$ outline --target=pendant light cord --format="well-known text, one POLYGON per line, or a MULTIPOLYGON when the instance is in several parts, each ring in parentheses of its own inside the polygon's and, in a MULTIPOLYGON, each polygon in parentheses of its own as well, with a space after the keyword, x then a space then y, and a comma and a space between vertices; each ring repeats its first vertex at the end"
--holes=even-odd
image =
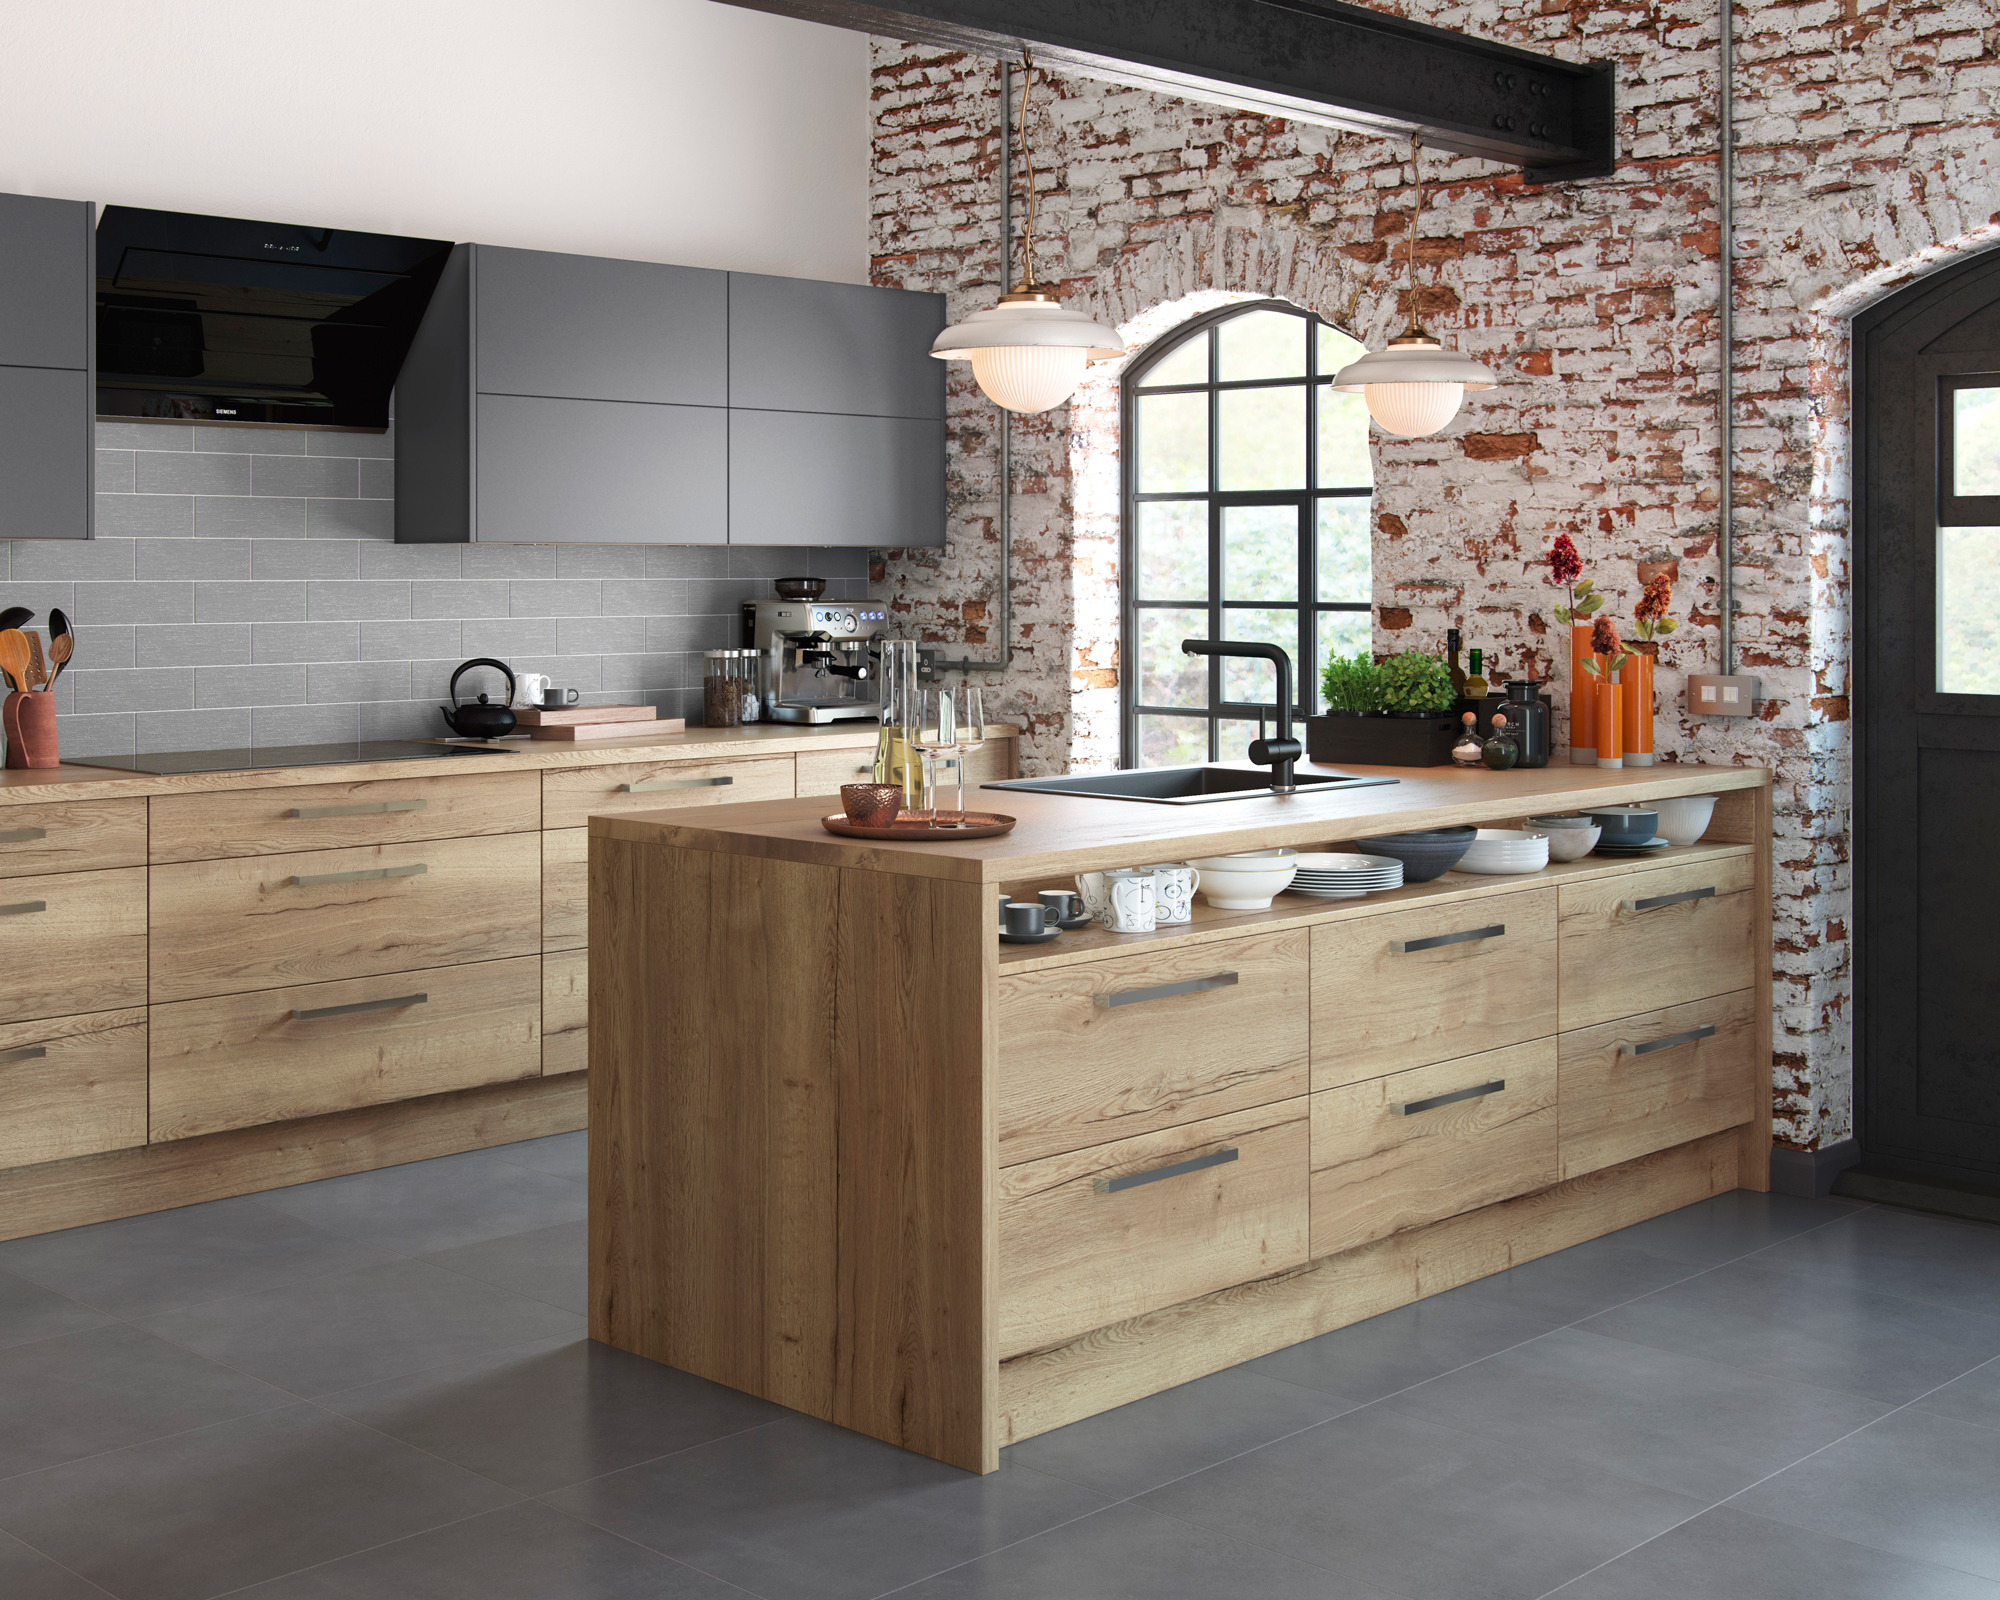
POLYGON ((1026 178, 1025 212, 1021 250, 1021 271, 1019 287, 1023 289, 1032 288, 1036 282, 1032 260, 1037 178, 1027 135, 1028 112, 1033 80, 1032 54, 1024 48, 1022 68, 1023 77, 1019 113, 1018 139, 1026 178))
POLYGON ((1420 161, 1421 142, 1419 136, 1413 134, 1411 161, 1415 194, 1408 250, 1410 298, 1409 321, 1412 328, 1420 325, 1416 267, 1417 257, 1417 241, 1424 201, 1424 193, 1420 161))

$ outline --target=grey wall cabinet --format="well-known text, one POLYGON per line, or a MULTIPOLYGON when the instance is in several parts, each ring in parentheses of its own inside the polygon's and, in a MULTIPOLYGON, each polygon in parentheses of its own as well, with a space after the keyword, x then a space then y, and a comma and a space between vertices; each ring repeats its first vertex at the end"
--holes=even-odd
POLYGON ((945 417, 945 365, 927 352, 946 322, 942 295, 746 274, 729 275, 729 405, 753 409, 935 419, 945 417))
POLYGON ((91 379, 94 304, 93 207, 90 203, 0 194, 0 487, 0 538, 88 538, 92 531, 94 395, 91 379))
POLYGON ((732 543, 862 546, 866 547, 942 545, 945 520, 945 424, 941 421, 737 409, 730 412, 730 526, 732 543))

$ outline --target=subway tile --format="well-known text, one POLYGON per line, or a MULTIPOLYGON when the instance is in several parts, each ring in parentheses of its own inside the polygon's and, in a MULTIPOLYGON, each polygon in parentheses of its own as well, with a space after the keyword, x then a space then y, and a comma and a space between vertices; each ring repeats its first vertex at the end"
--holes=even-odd
POLYGON ((461 647, 465 656, 491 656, 504 659, 528 655, 555 655, 557 651, 557 625, 553 619, 468 620, 461 627, 461 647))
POLYGON ((97 537, 191 537, 195 529, 194 499, 185 495, 147 494, 99 494, 95 500, 97 537))
POLYGON ((137 541, 135 575, 142 580, 244 580, 251 576, 251 541, 240 539, 144 539, 137 541))
POLYGON ((540 580, 510 583, 510 613, 515 616, 538 617, 563 616, 595 616, 601 614, 603 585, 595 580, 540 580))
POLYGON ((177 423, 131 422, 108 422, 99 420, 95 426, 95 443, 99 449, 110 448, 152 450, 188 450, 192 448, 192 429, 190 425, 177 423))
POLYGON ((102 713, 188 710, 194 707, 194 672, 186 668, 165 668, 141 670, 103 670, 71 668, 64 677, 71 686, 74 714, 87 715, 102 713))
POLYGON ((677 689, 683 686, 683 657, 679 655, 650 653, 646 654, 608 654, 601 658, 601 689, 620 692, 677 689))
POLYGON ((358 708, 358 736, 363 740, 428 738, 448 736, 449 730, 442 720, 437 704, 429 701, 390 701, 362 703, 358 708))
POLYGON ((755 592, 756 585, 749 580, 728 579, 724 580, 693 580, 688 585, 688 594, 685 608, 688 613, 740 615, 741 606, 746 599, 769 597, 755 592))
POLYGON ((646 577, 651 578, 685 579, 698 578, 723 578, 729 575, 729 549, 725 546, 646 546, 646 577))
POLYGON ((556 575, 556 547, 548 545, 469 544, 460 547, 461 577, 468 579, 507 579, 512 580, 553 579, 556 575))
MULTIPOLYGON (((75 607, 75 585, 68 582, 10 582, 5 598, 7 604, 25 606, 35 613, 35 625, 41 625, 51 608, 61 608, 73 614, 75 607)), ((99 622, 107 619, 92 617, 90 621, 99 622)))
POLYGON ((293 623, 259 623, 252 630, 252 660, 259 662, 307 662, 357 659, 359 624, 352 622, 297 622, 293 623))
POLYGON ((307 615, 312 620, 370 620, 408 618, 410 614, 410 584, 406 582, 380 581, 323 582, 317 581, 307 585, 306 596, 307 615))
POLYGON ((363 661, 364 662, 316 664, 306 669, 306 698, 313 704, 408 699, 410 690, 411 668, 409 662, 363 661))
POLYGON ((409 613, 411 617, 463 618, 504 617, 509 615, 508 586, 504 581, 479 582, 459 581, 421 582, 411 583, 409 613))
MULTIPOLYGON (((113 668, 129 668, 135 665, 135 629, 130 626, 110 626, 76 627, 71 630, 75 638, 72 671, 82 666, 113 668)), ((65 672, 57 687, 67 684, 69 673, 65 672)))
POLYGON ((204 667, 196 671, 195 703, 198 708, 242 707, 305 702, 307 668, 297 665, 204 667))
POLYGON ((358 708, 352 704, 328 704, 297 707, 263 707, 252 709, 251 743, 260 747, 306 744, 350 742, 358 738, 358 708))
POLYGON ((97 493, 132 493, 134 488, 134 473, 133 452, 126 450, 111 450, 100 448, 95 451, 94 486, 97 493))
POLYGON ((255 496, 195 497, 193 532, 198 538, 303 538, 307 531, 306 504, 303 499, 255 496))
POLYGON ((394 539, 394 500, 351 500, 313 499, 307 503, 306 534, 314 538, 353 538, 389 541, 394 539))
POLYGON ((557 547, 556 576, 563 578, 616 580, 637 579, 645 577, 646 549, 638 546, 561 545, 557 547))
POLYGON ((302 581, 252 581, 199 584, 196 589, 196 619, 205 622, 270 622, 304 620, 306 584, 302 581))
POLYGON ((357 463, 360 498, 393 500, 395 490, 394 460, 362 458, 357 463))
POLYGON ((607 580, 602 585, 602 609, 605 615, 642 616, 684 615, 690 610, 688 601, 690 585, 686 580, 643 579, 639 580, 607 580))
POLYGON ((22 581, 76 582, 130 579, 134 576, 133 539, 101 536, 91 540, 15 540, 10 571, 12 579, 22 581))
POLYGON ((654 616, 646 619, 646 642, 643 648, 651 652, 686 652, 739 647, 741 630, 738 618, 722 616, 654 616))
POLYGON ((143 752, 171 752, 197 750, 245 749, 250 743, 250 712, 246 709, 140 712, 135 719, 136 749, 143 752))
POLYGON ((134 753, 134 717, 129 713, 85 716, 66 715, 56 718, 58 749, 63 758, 104 755, 126 755, 134 753))
POLYGON ((516 666, 517 671, 539 671, 548 675, 556 687, 577 689, 585 698, 601 692, 602 657, 590 655, 525 656, 516 666))
POLYGON ((251 493, 251 456, 243 454, 232 455, 135 451, 135 490, 141 494, 195 494, 221 496, 239 496, 251 493))
POLYGON ((318 458, 299 455, 254 457, 251 492, 260 495, 304 496, 322 498, 354 498, 358 491, 357 462, 351 458, 318 458))
POLYGON ((461 623, 454 621, 419 620, 415 621, 365 621, 360 624, 359 655, 363 661, 408 661, 419 658, 457 657, 461 649, 461 623))
POLYGON ((425 581, 450 581, 460 578, 460 551, 458 546, 399 544, 367 540, 355 542, 354 547, 359 553, 359 577, 366 580, 425 581))
MULTIPOLYGON (((138 627, 134 631, 134 665, 141 668, 247 664, 251 659, 252 628, 246 624, 194 624, 138 627)), ((80 638, 79 657, 84 647, 80 638)), ((79 634, 94 631, 79 629, 79 634)))
POLYGON ((847 578, 866 579, 869 568, 870 550, 854 547, 814 547, 804 552, 808 562, 806 570, 812 575, 836 579, 847 578))
POLYGON ((649 647, 647 641, 648 619, 641 617, 564 618, 557 622, 557 652, 564 656, 646 652, 649 647))
POLYGON ((733 546, 729 547, 729 576, 762 580, 774 579, 779 577, 811 575, 809 551, 798 547, 733 546))
POLYGON ((307 454, 318 457, 394 458, 394 442, 392 433, 331 433, 315 430, 303 434, 307 454))
POLYGON ((8 574, 11 564, 11 550, 16 541, 8 540, 0 540, 0 578, 4 578, 8 574))
POLYGON ((221 425, 205 426, 197 424, 192 428, 192 448, 198 452, 250 455, 303 455, 306 449, 304 430, 295 430, 221 425))
MULTIPOLYGON (((75 622, 95 625, 119 623, 157 624, 186 623, 194 620, 194 586, 190 582, 91 582, 72 585, 73 603, 63 602, 75 622)), ((22 598, 16 603, 33 603, 22 598)))
POLYGON ((358 576, 358 553, 366 547, 354 541, 312 540, 284 538, 254 541, 252 576, 264 579, 351 580, 358 576))

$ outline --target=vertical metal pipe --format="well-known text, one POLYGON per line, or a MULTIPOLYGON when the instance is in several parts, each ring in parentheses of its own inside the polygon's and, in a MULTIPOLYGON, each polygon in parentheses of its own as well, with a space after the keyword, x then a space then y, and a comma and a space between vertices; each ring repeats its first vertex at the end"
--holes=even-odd
POLYGON ((1719 647, 1721 674, 1733 675, 1733 355, 1733 0, 1721 0, 1720 59, 1721 96, 1719 161, 1718 165, 1720 294, 1718 312, 1720 343, 1720 513, 1718 531, 1720 624, 1719 647))

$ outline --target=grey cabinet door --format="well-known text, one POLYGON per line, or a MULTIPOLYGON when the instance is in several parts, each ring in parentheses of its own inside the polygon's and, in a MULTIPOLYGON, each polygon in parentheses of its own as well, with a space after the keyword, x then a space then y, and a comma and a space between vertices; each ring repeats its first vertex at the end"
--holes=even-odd
POLYGON ((730 543, 756 545, 933 546, 945 542, 945 424, 941 421, 733 409, 729 414, 730 543))
POLYGON ((481 394, 477 399, 477 538, 478 542, 720 544, 727 542, 727 414, 723 409, 481 394))
POLYGON ((731 407, 936 419, 945 417, 945 365, 927 352, 946 322, 943 295, 747 274, 730 274, 729 354, 731 407))
POLYGON ((86 371, 43 368, 0 367, 0 524, 0 539, 90 538, 93 453, 90 375, 86 371))
POLYGON ((480 245, 474 260, 475 348, 474 387, 484 393, 711 406, 727 404, 728 276, 718 271, 480 245))
POLYGON ((0 194, 0 365, 84 370, 90 366, 90 329, 94 309, 93 208, 89 203, 0 194))

